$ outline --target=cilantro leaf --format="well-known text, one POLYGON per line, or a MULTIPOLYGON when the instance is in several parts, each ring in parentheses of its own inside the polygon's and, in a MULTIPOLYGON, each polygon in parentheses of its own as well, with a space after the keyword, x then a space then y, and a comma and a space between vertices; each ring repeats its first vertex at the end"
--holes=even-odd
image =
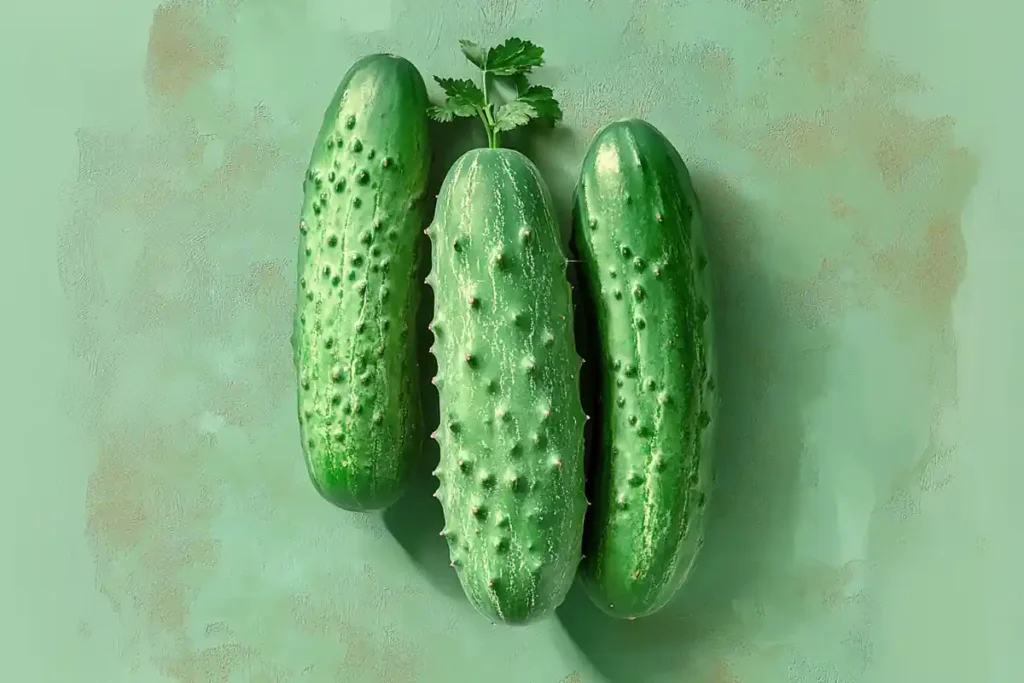
POLYGON ((466 39, 458 41, 463 55, 482 72, 479 85, 470 80, 433 77, 445 92, 446 98, 442 104, 429 107, 428 114, 434 120, 447 123, 458 117, 479 116, 485 127, 490 148, 499 148, 501 133, 524 126, 537 119, 553 124, 563 118, 563 112, 551 89, 545 86, 531 86, 527 77, 533 69, 544 64, 544 49, 534 43, 518 38, 510 38, 496 47, 486 47, 466 39), (501 79, 503 83, 514 86, 516 98, 499 105, 489 97, 494 94, 508 95, 507 90, 491 91, 491 85, 495 79, 501 79))
POLYGON ((455 103, 452 99, 447 99, 440 105, 433 105, 428 108, 427 113, 430 118, 441 123, 446 123, 450 122, 457 117, 471 117, 477 115, 477 109, 465 105, 455 103))
POLYGON ((529 82, 527 76, 521 72, 510 77, 517 91, 517 96, 521 95, 529 89, 529 82))
POLYGON ((427 112, 428 117, 433 120, 442 123, 447 123, 452 121, 455 117, 454 112, 446 106, 448 102, 446 102, 441 105, 433 105, 428 107, 427 112))
POLYGON ((494 118, 494 129, 497 131, 508 131, 526 124, 538 115, 537 109, 529 102, 519 99, 504 104, 497 109, 494 118))
POLYGON ((483 107, 485 103, 484 93, 478 85, 472 81, 465 79, 439 78, 435 76, 434 80, 441 86, 447 97, 457 101, 462 104, 466 104, 475 107, 483 107))
POLYGON ((459 41, 463 53, 469 61, 482 70, 486 69, 486 64, 489 50, 472 41, 463 39, 459 41))
POLYGON ((511 76, 528 73, 535 67, 543 65, 544 49, 531 42, 516 38, 509 38, 503 44, 486 51, 486 70, 498 76, 511 76))
POLYGON ((529 103, 535 109, 537 118, 545 119, 551 122, 560 121, 564 115, 558 102, 553 96, 553 92, 550 87, 534 85, 529 87, 524 91, 520 92, 518 100, 529 103))
POLYGON ((447 96, 446 100, 441 105, 431 106, 428 110, 428 115, 433 119, 440 122, 449 122, 456 117, 469 117, 476 116, 485 105, 483 92, 478 85, 467 79, 461 79, 439 78, 435 76, 434 80, 441 86, 447 96))

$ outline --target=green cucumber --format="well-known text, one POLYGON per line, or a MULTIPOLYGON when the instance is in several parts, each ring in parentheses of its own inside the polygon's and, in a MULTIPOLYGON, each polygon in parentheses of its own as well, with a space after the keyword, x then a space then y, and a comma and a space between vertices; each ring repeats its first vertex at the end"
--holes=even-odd
POLYGON ((450 170, 442 186, 430 232, 433 266, 427 282, 435 291, 432 352, 437 360, 441 423, 435 435, 441 450, 438 497, 443 507, 451 561, 472 604, 485 616, 511 624, 525 624, 549 613, 565 599, 579 565, 585 509, 583 458, 584 415, 579 390, 580 358, 574 346, 572 294, 567 275, 567 248, 555 220, 550 194, 535 165, 523 155, 510 149, 475 149, 464 154, 450 170))
POLYGON ((580 577, 593 602, 610 615, 628 618, 650 615, 665 606, 686 580, 703 544, 706 512, 713 476, 713 431, 717 410, 711 276, 700 207, 687 169, 675 148, 654 126, 638 119, 613 121, 598 132, 585 157, 577 187, 574 216, 574 246, 580 260, 580 285, 592 303, 601 371, 601 404, 588 476, 590 500, 580 577))
POLYGON ((314 487, 327 500, 344 509, 362 511, 386 508, 403 494, 423 443, 415 343, 415 317, 421 293, 416 274, 421 234, 426 219, 424 203, 430 160, 426 87, 420 74, 410 62, 394 55, 376 54, 359 59, 345 75, 325 113, 304 181, 304 200, 299 227, 298 287, 292 341, 298 384, 298 416, 305 462, 314 487))

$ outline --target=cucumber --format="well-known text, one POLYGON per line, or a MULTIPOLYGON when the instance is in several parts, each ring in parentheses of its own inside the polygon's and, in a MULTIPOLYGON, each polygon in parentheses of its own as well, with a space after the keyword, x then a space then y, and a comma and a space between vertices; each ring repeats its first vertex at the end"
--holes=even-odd
POLYGON ((522 154, 506 148, 473 149, 458 159, 444 179, 430 233, 433 267, 427 281, 435 293, 432 352, 436 359, 441 421, 435 434, 441 453, 437 476, 450 558, 470 603, 485 617, 509 624, 524 624, 547 615, 565 599, 579 564, 585 506, 583 459, 584 416, 579 390, 581 359, 574 346, 572 295, 567 275, 567 246, 555 221, 550 194, 535 165, 522 154))
POLYGON ((376 54, 360 58, 345 75, 324 116, 304 181, 304 199, 299 226, 298 284, 292 341, 298 385, 298 418, 306 467, 319 495, 342 509, 357 511, 381 509, 396 501, 405 489, 422 445, 422 421, 417 376, 415 317, 421 293, 416 272, 426 216, 424 202, 430 161, 426 87, 420 74, 410 62, 394 55, 376 54))
POLYGON ((590 501, 580 579, 595 604, 612 616, 630 618, 652 614, 666 605, 688 577, 704 541, 705 518, 713 476, 713 431, 717 410, 711 276, 699 202, 686 167, 675 148, 655 127, 639 119, 616 120, 599 131, 585 156, 576 190, 572 240, 580 261, 580 286, 592 303, 599 357, 601 397, 588 476, 590 501))

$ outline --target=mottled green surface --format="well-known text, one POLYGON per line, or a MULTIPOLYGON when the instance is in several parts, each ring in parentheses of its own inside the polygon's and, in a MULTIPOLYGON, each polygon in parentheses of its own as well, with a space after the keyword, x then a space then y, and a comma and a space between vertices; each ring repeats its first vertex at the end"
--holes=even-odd
MULTIPOLYGON (((1024 467, 1015 426, 1024 374, 1017 352, 1024 327, 1020 185, 1020 8, 1003 0, 958 3, 917 0, 592 0, 461 1, 241 0, 164 4, 100 0, 88 3, 6 3, 0 27, 3 255, 0 309, 6 314, 0 576, 5 681, 144 683, 173 681, 499 683, 1017 683, 1024 678, 1020 532, 1024 467), (394 50, 429 75, 472 75, 454 46, 461 36, 492 44, 512 34, 548 47, 549 66, 536 74, 565 103, 565 126, 521 142, 545 175, 565 226, 583 151, 597 128, 620 116, 642 116, 664 131, 689 164, 706 216, 716 283, 722 397, 717 492, 700 561, 678 603, 645 620, 608 620, 576 589, 554 618, 520 629, 486 625, 463 596, 449 561, 428 456, 412 494, 383 516, 344 514, 311 491, 300 450, 290 343, 302 178, 327 99, 345 70, 362 54, 394 50)), ((479 130, 438 130, 434 185, 479 130)))
POLYGON ((438 498, 443 508, 451 561, 471 602, 490 619, 520 625, 546 616, 564 600, 579 565, 586 500, 584 494, 584 415, 580 398, 580 359, 574 342, 572 296, 567 276, 568 246, 562 239, 548 188, 534 164, 517 150, 478 149, 467 152, 455 162, 443 182, 430 232, 433 268, 427 282, 434 292, 433 345, 438 370, 433 380, 439 395, 440 425, 435 435, 440 451, 438 498))
POLYGON ((639 119, 621 119, 600 129, 583 159, 573 215, 573 238, 580 261, 581 290, 594 319, 579 336, 590 343, 591 370, 601 397, 588 474, 592 509, 589 513, 581 576, 596 604, 611 615, 632 618, 649 615, 664 607, 690 574, 703 547, 708 505, 713 493, 714 431, 718 425, 717 357, 715 353, 713 283, 701 206, 685 164, 667 139, 652 125, 639 119))
POLYGON ((345 510, 362 511, 388 507, 403 493, 423 447, 420 378, 416 361, 417 315, 422 292, 418 274, 421 231, 426 222, 424 204, 430 160, 425 89, 422 77, 409 61, 392 55, 373 55, 360 59, 345 75, 325 113, 303 184, 304 196, 299 224, 298 275, 292 344, 295 356, 300 440, 312 482, 321 495, 345 510))

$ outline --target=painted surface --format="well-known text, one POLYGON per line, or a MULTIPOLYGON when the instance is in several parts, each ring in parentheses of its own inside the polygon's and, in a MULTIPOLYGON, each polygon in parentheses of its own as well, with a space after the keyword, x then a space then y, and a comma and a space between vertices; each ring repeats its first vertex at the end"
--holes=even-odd
MULTIPOLYGON (((549 0, 373 0, 170 0, 164 3, 99 1, 53 14, 38 3, 12 11, 0 61, 13 95, 1 128, 13 160, 4 189, 10 308, 11 422, 3 450, 13 463, 3 483, 3 613, 10 680, 327 682, 774 683, 1007 682, 1024 679, 1021 560, 1010 546, 1024 512, 1014 492, 1023 468, 1010 460, 1011 388, 1022 373, 1011 352, 1020 333, 1021 214, 1014 149, 1021 147, 1011 77, 1023 57, 998 0, 945 9, 917 0, 549 0), (563 130, 524 143, 545 174, 565 217, 583 147, 600 124, 621 116, 643 116, 666 132, 690 164, 710 224, 721 331, 722 432, 717 495, 704 554, 687 589, 666 613, 636 622, 609 622, 575 590, 556 618, 525 630, 491 626, 471 610, 449 569, 430 480, 382 517, 343 513, 318 499, 307 479, 298 445, 289 335, 302 174, 326 103, 347 65, 367 51, 393 50, 413 60, 426 75, 471 75, 457 50, 458 37, 494 42, 513 34, 546 46, 550 65, 537 79, 554 87, 567 112, 563 130)), ((483 133, 441 132, 441 170, 483 133)))

